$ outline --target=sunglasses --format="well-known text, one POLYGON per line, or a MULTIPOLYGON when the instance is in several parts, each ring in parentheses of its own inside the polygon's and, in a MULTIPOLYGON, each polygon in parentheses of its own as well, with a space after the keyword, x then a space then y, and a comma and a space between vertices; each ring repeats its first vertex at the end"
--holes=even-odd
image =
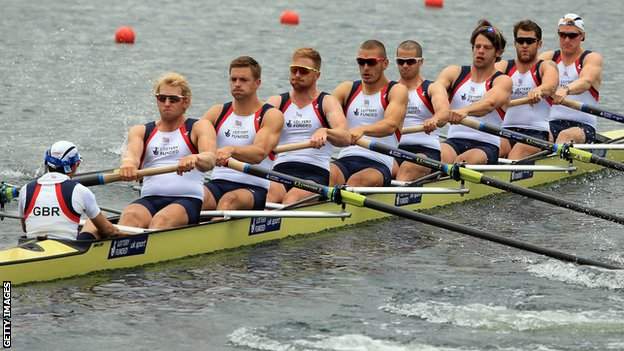
POLYGON ((396 58, 396 62, 398 66, 402 66, 405 64, 409 65, 409 66, 413 65, 422 61, 424 59, 421 57, 415 57, 411 58, 396 58))
POLYGON ((537 38, 527 37, 517 37, 516 39, 515 37, 515 42, 520 45, 525 45, 523 44, 531 45, 537 42, 538 40, 537 38))
POLYGON ((356 60, 359 66, 363 66, 367 65, 369 66, 373 66, 377 65, 377 63, 382 61, 386 59, 384 58, 379 57, 375 58, 365 58, 358 57, 356 60))
POLYGON ((159 102, 164 103, 169 99, 170 102, 173 103, 177 103, 186 98, 185 96, 176 95, 172 95, 156 94, 156 97, 159 102))
POLYGON ((575 39, 581 35, 581 33, 575 32, 558 32, 560 39, 568 38, 571 39, 575 39))
POLYGON ((295 74, 299 73, 299 75, 306 75, 310 73, 311 72, 319 72, 319 70, 315 68, 307 66, 297 65, 290 65, 289 67, 291 74, 295 75, 295 74))

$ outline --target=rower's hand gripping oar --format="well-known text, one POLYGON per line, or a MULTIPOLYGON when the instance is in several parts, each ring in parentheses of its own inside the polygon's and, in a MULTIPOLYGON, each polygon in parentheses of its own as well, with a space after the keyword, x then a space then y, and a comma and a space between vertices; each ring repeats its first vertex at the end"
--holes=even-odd
POLYGON ((567 262, 571 262, 582 265, 588 265, 610 269, 622 269, 622 267, 585 258, 538 246, 513 239, 503 237, 474 228, 448 221, 424 214, 403 209, 372 200, 363 195, 347 191, 338 187, 330 187, 319 184, 252 165, 230 158, 227 166, 236 170, 259 177, 319 194, 337 203, 344 203, 360 207, 365 207, 401 217, 410 219, 482 239, 550 257, 567 262))
POLYGON ((357 140, 357 145, 387 155, 424 166, 434 170, 443 172, 456 180, 464 180, 474 183, 486 185, 548 203, 575 211, 618 223, 624 225, 624 217, 619 216, 586 206, 552 196, 532 189, 526 188, 502 181, 485 175, 481 173, 461 166, 457 164, 445 164, 438 161, 422 157, 404 150, 391 147, 382 143, 363 138, 357 140))

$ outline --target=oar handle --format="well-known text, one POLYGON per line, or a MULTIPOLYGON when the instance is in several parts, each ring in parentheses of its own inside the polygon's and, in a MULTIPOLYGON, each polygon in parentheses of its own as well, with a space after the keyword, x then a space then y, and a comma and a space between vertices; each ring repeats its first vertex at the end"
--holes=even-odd
POLYGON ((285 152, 298 150, 313 147, 311 141, 306 141, 304 142, 293 143, 289 144, 279 145, 272 151, 275 153, 281 153, 285 152))
MULTIPOLYGON (((86 186, 99 185, 106 184, 119 181, 121 180, 121 176, 118 168, 111 173, 101 173, 75 177, 72 179, 86 186)), ((157 167, 138 170, 137 173, 138 177, 142 177, 175 172, 177 171, 178 167, 177 165, 171 165, 169 166, 157 167)))
POLYGON ((480 129, 480 121, 477 120, 473 118, 464 118, 461 122, 462 125, 478 130, 480 129))
POLYGON ((531 99, 527 97, 522 97, 524 98, 520 98, 512 100, 510 102, 508 105, 508 107, 512 107, 516 106, 523 105, 527 104, 531 102, 531 99))
POLYGON ((561 105, 577 110, 582 111, 582 103, 578 101, 573 100, 564 98, 561 103, 561 105))
POLYGON ((424 126, 422 125, 416 125, 414 126, 406 127, 401 130, 401 133, 404 134, 416 133, 423 132, 424 130, 424 126))

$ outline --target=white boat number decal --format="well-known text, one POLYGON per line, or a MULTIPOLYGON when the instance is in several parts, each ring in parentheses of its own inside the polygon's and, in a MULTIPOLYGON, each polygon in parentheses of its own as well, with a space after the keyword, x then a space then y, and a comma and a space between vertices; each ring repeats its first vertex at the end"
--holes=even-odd
POLYGON ((137 255, 144 254, 146 249, 148 238, 148 234, 141 234, 139 235, 134 235, 130 237, 115 239, 111 241, 111 246, 109 252, 108 259, 137 255))

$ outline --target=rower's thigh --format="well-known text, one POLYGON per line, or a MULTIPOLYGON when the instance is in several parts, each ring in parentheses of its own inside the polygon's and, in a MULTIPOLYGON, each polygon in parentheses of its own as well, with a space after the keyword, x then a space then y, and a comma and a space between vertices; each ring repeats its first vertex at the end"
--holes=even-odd
POLYGON ((461 154, 456 157, 455 162, 461 163, 464 162, 470 164, 487 164, 488 162, 487 154, 481 149, 474 148, 468 150, 461 154))
POLYGON ((519 160, 536 153, 540 151, 540 149, 536 147, 524 144, 518 143, 516 143, 507 157, 511 160, 519 160))
MULTIPOLYGON (((500 138, 499 157, 504 158, 509 156, 512 149, 511 145, 508 139, 504 138, 500 138)), ((518 145, 517 143, 514 147, 518 145)))
POLYGON ((208 187, 204 186, 204 197, 203 201, 202 210, 212 210, 216 209, 217 205, 215 198, 211 191, 210 191, 208 187))
POLYGON ((576 143, 585 143, 585 134, 581 128, 577 127, 573 127, 564 130, 559 133, 556 143, 560 144, 563 143, 567 143, 571 142, 576 143))
POLYGON ((286 205, 286 204, 290 204, 296 202, 313 194, 312 192, 307 191, 297 188, 291 188, 286 194, 283 199, 282 203, 286 205))
POLYGON ((441 162, 446 163, 453 163, 457 157, 457 154, 454 148, 449 145, 445 143, 441 143, 441 162))
POLYGON ((123 211, 120 218, 118 224, 123 225, 143 228, 147 228, 150 223, 152 216, 150 212, 147 208, 142 205, 138 204, 129 204, 123 211))
MULTIPOLYGON (((396 179, 400 181, 411 181, 421 177, 430 173, 431 173, 431 169, 408 161, 404 161, 401 165, 397 174, 396 179)), ((420 154, 418 155, 422 157, 427 157, 424 155, 420 154)))
POLYGON ((330 181, 329 185, 331 186, 345 184, 346 180, 344 176, 344 175, 339 167, 332 163, 330 165, 330 181))
POLYGON ((254 197, 252 193, 247 189, 242 189, 242 188, 227 192, 222 196, 217 205, 217 210, 241 210, 252 209, 254 206, 254 197))
POLYGON ((281 203, 284 201, 286 193, 286 189, 285 188, 282 184, 274 182, 271 182, 267 196, 267 202, 281 203))
POLYGON ((374 168, 365 168, 351 175, 347 181, 347 185, 352 186, 357 186, 380 187, 384 185, 384 178, 382 172, 374 168))
POLYGON ((170 228, 185 225, 189 223, 189 218, 186 210, 183 205, 176 203, 168 205, 155 214, 150 223, 148 228, 155 229, 159 229, 170 228))

